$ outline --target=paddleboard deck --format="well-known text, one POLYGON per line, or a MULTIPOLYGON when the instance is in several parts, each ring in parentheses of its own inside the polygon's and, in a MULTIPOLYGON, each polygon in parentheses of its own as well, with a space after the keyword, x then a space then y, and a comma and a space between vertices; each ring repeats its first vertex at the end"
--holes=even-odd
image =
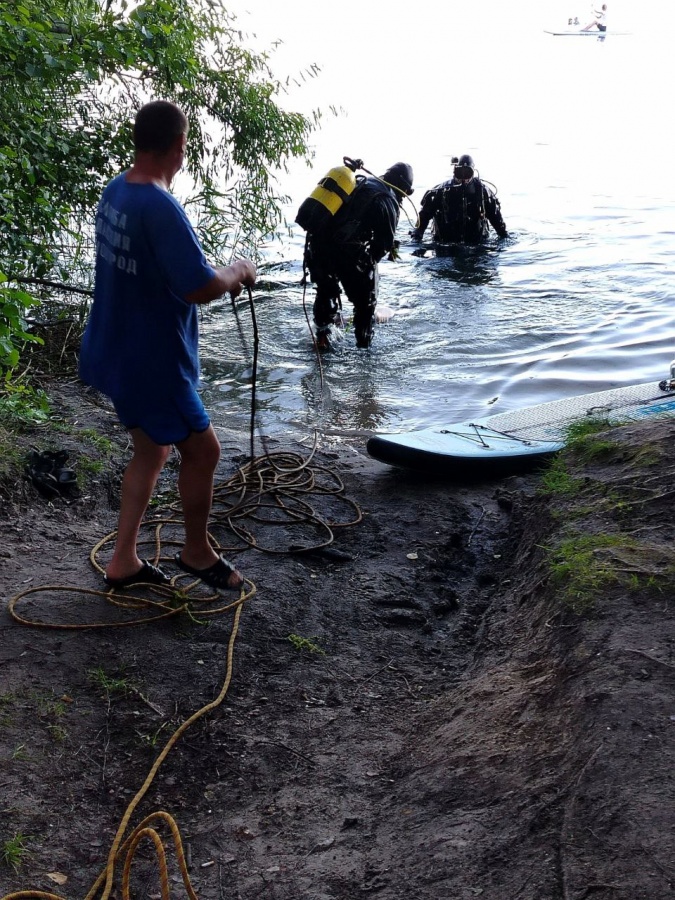
POLYGON ((557 31, 545 30, 545 33, 555 36, 584 36, 605 37, 610 34, 614 36, 619 35, 625 35, 629 34, 628 32, 606 31, 602 32, 597 29, 592 29, 588 31, 577 30, 557 31))
POLYGON ((613 423, 633 421, 647 417, 675 416, 675 382, 670 381, 668 389, 661 389, 660 383, 652 382, 577 396, 468 421, 403 433, 375 435, 367 441, 367 451, 372 457, 391 465, 409 468, 452 471, 458 468, 507 468, 509 463, 517 462, 531 464, 547 458, 565 446, 569 426, 575 422, 591 419, 613 423))

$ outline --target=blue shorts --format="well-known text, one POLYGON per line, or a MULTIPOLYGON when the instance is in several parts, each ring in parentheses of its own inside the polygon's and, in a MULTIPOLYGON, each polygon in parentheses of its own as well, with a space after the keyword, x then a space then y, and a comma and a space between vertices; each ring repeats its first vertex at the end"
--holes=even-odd
POLYGON ((187 439, 191 433, 202 433, 210 426, 210 419, 198 393, 191 385, 185 384, 176 389, 171 395, 156 393, 148 395, 142 390, 130 393, 123 397, 111 398, 120 422, 129 430, 139 428, 154 442, 159 445, 169 445, 179 443, 187 439))

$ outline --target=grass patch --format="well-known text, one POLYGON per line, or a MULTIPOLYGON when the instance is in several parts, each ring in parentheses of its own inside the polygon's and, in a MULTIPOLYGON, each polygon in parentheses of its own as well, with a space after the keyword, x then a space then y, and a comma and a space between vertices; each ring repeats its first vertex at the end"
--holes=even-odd
POLYGON ((581 419, 571 423, 566 429, 566 436, 567 446, 574 447, 576 443, 582 443, 588 438, 609 430, 612 426, 608 419, 604 418, 591 417, 586 419, 581 419))
POLYGON ((76 466, 79 472, 84 475, 99 475, 105 468, 105 462, 98 460, 94 460, 80 455, 76 462, 76 466))
POLYGON ((109 675, 100 667, 87 673, 89 681, 102 690, 106 695, 121 694, 125 695, 132 691, 133 687, 130 681, 124 678, 120 678, 109 675))
POLYGON ((577 421, 571 424, 566 431, 567 449, 584 462, 590 462, 610 455, 617 449, 617 443, 611 438, 599 437, 614 426, 606 419, 600 418, 591 418, 577 421))
POLYGON ((584 479, 575 478, 569 473, 564 456, 556 456, 542 475, 538 490, 539 494, 547 496, 572 497, 579 494, 584 485, 584 479))
POLYGON ((63 699, 53 695, 43 695, 33 694, 39 715, 45 717, 53 717, 57 719, 65 715, 67 710, 67 704, 63 699))
POLYGON ((563 602, 577 613, 587 612, 591 609, 598 594, 608 585, 619 581, 621 577, 615 566, 601 551, 613 548, 634 548, 635 542, 624 535, 615 535, 601 534, 596 535, 576 534, 567 538, 556 548, 546 548, 550 554, 549 563, 554 582, 561 588, 563 602))
POLYGON ((25 453, 17 447, 10 433, 0 427, 0 479, 6 479, 10 481, 15 481, 23 469, 25 461, 25 453))
POLYGON ((110 439, 100 434, 96 429, 90 428, 80 430, 79 434, 85 441, 101 452, 110 455, 115 451, 115 445, 110 439))
POLYGON ((0 858, 5 866, 17 872, 29 853, 26 842, 29 839, 19 831, 14 836, 3 843, 0 849, 0 858))
POLYGON ((609 438, 597 436, 612 427, 608 420, 595 418, 578 420, 570 424, 565 431, 566 452, 556 455, 542 475, 538 493, 545 496, 572 498, 579 494, 586 483, 586 479, 575 477, 569 473, 568 456, 573 455, 577 460, 586 463, 609 456, 616 451, 617 443, 609 438))
POLYGON ((663 454, 658 447, 651 443, 646 443, 635 450, 632 454, 633 464, 637 467, 648 469, 656 466, 663 462, 663 454))
POLYGON ((313 640, 291 633, 287 638, 296 650, 325 655, 325 651, 317 644, 313 640))
POLYGON ((43 694, 33 690, 22 689, 18 694, 8 693, 0 695, 0 726, 7 726, 13 723, 16 712, 20 709, 29 709, 33 718, 53 720, 53 724, 66 715, 68 711, 68 704, 67 700, 52 693, 43 694))

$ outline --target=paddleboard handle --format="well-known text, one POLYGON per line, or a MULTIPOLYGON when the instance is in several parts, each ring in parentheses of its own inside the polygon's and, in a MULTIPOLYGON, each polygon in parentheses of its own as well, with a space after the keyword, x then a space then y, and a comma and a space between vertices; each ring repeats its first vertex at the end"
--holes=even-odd
POLYGON ((675 360, 673 360, 670 365, 670 380, 665 379, 659 383, 659 389, 668 392, 675 391, 675 360))

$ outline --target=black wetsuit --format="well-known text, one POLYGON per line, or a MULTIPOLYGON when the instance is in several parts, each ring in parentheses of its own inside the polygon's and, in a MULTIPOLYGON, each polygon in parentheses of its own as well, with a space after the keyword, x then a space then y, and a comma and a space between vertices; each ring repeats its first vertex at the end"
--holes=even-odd
POLYGON ((348 299, 354 306, 354 327, 357 346, 366 348, 371 344, 377 295, 377 263, 394 247, 394 237, 400 214, 400 203, 396 192, 374 177, 359 177, 357 186, 347 203, 340 209, 327 227, 318 234, 308 234, 305 261, 311 280, 316 286, 316 296, 313 309, 314 321, 319 330, 327 328, 335 322, 340 306, 341 284, 348 299))
POLYGON ((440 243, 480 243, 488 237, 491 225, 500 237, 507 237, 507 229, 501 213, 499 201, 493 191, 475 176, 466 184, 456 179, 445 182, 431 189, 424 194, 421 205, 418 227, 413 234, 420 239, 430 221, 434 220, 434 239, 440 243))

